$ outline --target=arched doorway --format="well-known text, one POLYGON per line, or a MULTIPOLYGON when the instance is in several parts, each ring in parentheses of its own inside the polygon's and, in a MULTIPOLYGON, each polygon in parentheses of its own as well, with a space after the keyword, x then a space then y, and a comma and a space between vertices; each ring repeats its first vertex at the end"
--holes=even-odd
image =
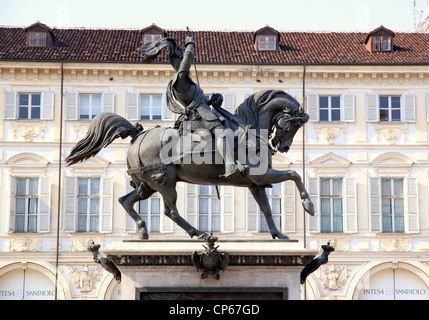
POLYGON ((362 277, 357 285, 353 295, 353 300, 429 300, 429 280, 428 275, 415 266, 405 263, 384 263, 370 270, 362 277))

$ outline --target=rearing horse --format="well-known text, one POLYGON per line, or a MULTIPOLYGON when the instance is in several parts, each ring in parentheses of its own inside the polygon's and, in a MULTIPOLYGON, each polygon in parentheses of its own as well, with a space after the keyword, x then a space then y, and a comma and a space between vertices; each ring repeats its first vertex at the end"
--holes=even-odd
POLYGON ((142 239, 149 239, 145 221, 140 217, 133 207, 136 202, 149 198, 154 192, 159 192, 163 198, 164 204, 164 214, 171 219, 192 237, 206 238, 208 234, 197 229, 180 216, 176 206, 177 195, 176 190, 176 183, 181 181, 193 184, 208 185, 229 185, 249 188, 265 217, 270 231, 273 238, 288 239, 288 237, 280 232, 273 221, 271 209, 265 190, 269 185, 289 180, 293 180, 298 188, 304 209, 311 215, 314 215, 314 208, 300 176, 293 170, 278 171, 272 168, 272 152, 288 152, 297 130, 308 121, 308 115, 302 111, 298 102, 288 94, 280 90, 264 90, 256 93, 245 100, 237 109, 234 115, 224 110, 222 114, 227 117, 231 129, 241 128, 245 133, 253 129, 258 137, 259 149, 262 150, 263 144, 269 144, 269 152, 263 155, 260 150, 258 157, 266 156, 267 168, 261 173, 253 174, 251 169, 255 167, 255 162, 242 163, 248 170, 246 175, 235 174, 228 177, 221 177, 224 170, 224 164, 203 163, 199 164, 192 163, 187 164, 183 161, 164 163, 161 158, 162 148, 165 144, 165 137, 177 132, 175 128, 157 127, 146 131, 137 123, 134 127, 129 121, 114 113, 101 113, 93 119, 86 136, 75 145, 66 160, 69 165, 85 160, 95 155, 117 138, 132 137, 131 143, 127 157, 128 173, 131 177, 134 190, 118 199, 126 211, 137 224, 142 239), (265 141, 260 134, 264 128, 269 134, 265 141))

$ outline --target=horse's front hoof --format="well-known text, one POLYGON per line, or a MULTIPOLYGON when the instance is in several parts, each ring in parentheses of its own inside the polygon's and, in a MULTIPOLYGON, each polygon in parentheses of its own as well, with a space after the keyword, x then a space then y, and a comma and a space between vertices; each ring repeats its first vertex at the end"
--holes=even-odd
POLYGON ((141 240, 148 240, 149 238, 149 236, 147 230, 142 228, 143 229, 139 229, 139 236, 141 240))
POLYGON ((314 216, 314 206, 310 199, 305 199, 302 203, 304 209, 309 215, 314 216))
POLYGON ((282 240, 286 240, 290 239, 289 237, 283 234, 279 233, 275 234, 273 234, 272 237, 274 239, 278 238, 278 239, 282 240))

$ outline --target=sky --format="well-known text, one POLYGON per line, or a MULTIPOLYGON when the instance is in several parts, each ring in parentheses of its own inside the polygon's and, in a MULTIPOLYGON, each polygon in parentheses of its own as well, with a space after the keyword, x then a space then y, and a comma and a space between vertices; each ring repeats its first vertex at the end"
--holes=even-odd
POLYGON ((429 0, 416 0, 416 10, 414 10, 414 0, 258 0, 218 0, 212 1, 202 0, 45 0, 0 0, 0 26, 27 26, 39 21, 51 27, 124 28, 144 28, 154 23, 163 29, 186 29, 187 25, 192 30, 226 30, 253 31, 268 25, 279 31, 370 31, 382 25, 394 31, 413 31, 415 24, 414 13, 417 12, 417 23, 426 16, 426 9, 429 0))

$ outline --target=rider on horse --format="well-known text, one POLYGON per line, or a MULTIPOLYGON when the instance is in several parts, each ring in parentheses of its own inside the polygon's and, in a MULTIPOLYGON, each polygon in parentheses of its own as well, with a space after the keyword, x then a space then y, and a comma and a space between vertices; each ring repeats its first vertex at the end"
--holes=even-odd
POLYGON ((228 177, 238 172, 244 174, 244 167, 235 163, 234 154, 234 147, 226 145, 226 136, 215 134, 216 130, 226 130, 221 120, 222 116, 215 114, 210 107, 210 103, 220 109, 223 99, 220 94, 214 94, 209 101, 205 98, 204 93, 200 86, 191 79, 190 74, 190 69, 194 59, 195 43, 193 37, 187 36, 185 42, 185 49, 176 45, 174 40, 170 38, 164 38, 154 43, 140 47, 139 51, 152 57, 159 54, 162 48, 169 46, 170 50, 169 60, 175 71, 174 77, 168 85, 167 94, 168 107, 171 111, 185 115, 185 119, 193 122, 198 121, 202 127, 210 131, 216 140, 216 146, 224 161, 225 167, 225 173, 222 177, 228 177))

